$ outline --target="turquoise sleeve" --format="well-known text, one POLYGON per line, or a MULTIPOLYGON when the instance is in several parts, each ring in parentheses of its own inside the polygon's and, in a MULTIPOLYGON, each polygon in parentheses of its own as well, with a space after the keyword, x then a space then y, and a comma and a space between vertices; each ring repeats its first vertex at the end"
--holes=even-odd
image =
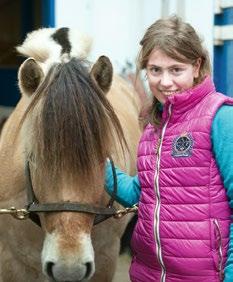
MULTIPOLYGON (((132 177, 120 170, 119 168, 115 167, 116 174, 117 178, 117 182, 118 186, 116 198, 117 202, 118 202, 125 207, 130 207, 138 203, 140 195, 141 190, 139 182, 138 177, 137 175, 132 177)), ((113 192, 114 182, 111 164, 108 160, 106 163, 105 172, 105 190, 109 193, 107 194, 112 195, 113 192)))
MULTIPOLYGON (((212 137, 213 151, 225 186, 229 200, 230 207, 233 208, 233 106, 223 105, 217 112, 213 121, 212 128, 212 137)), ((224 272, 225 274, 224 282, 232 282, 233 272, 233 223, 230 227, 230 231, 229 240, 230 238, 227 261, 224 272)))

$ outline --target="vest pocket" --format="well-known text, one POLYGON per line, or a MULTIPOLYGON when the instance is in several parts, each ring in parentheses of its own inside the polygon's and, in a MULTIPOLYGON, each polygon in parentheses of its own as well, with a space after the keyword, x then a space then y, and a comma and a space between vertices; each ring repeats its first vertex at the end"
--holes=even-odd
POLYGON ((224 277, 223 262, 222 243, 222 235, 220 225, 218 220, 216 219, 211 219, 211 245, 212 253, 216 270, 219 274, 220 281, 223 281, 224 277))

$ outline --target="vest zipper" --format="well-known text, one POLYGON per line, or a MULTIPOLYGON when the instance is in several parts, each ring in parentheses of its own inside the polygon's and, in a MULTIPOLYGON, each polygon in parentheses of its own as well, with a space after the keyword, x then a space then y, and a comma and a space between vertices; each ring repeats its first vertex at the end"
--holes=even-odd
POLYGON ((160 138, 158 141, 158 146, 157 146, 155 154, 157 155, 156 170, 154 180, 154 186, 155 192, 157 199, 154 215, 154 232, 157 255, 157 257, 158 261, 161 267, 161 277, 160 282, 165 282, 166 278, 166 269, 163 261, 162 254, 160 236, 159 232, 160 216, 160 212, 161 202, 159 184, 159 175, 160 165, 161 151, 163 140, 167 126, 171 116, 171 105, 172 107, 171 103, 169 106, 168 113, 168 117, 162 129, 160 138))

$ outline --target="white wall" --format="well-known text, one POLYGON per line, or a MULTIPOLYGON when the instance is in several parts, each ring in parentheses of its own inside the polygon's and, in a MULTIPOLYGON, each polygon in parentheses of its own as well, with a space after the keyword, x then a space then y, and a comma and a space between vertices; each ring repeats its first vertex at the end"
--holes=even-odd
POLYGON ((195 27, 205 40, 205 44, 212 55, 213 51, 213 4, 214 0, 126 0, 56 0, 56 9, 55 13, 56 25, 59 27, 64 26, 76 28, 87 33, 94 38, 94 43, 92 53, 90 59, 94 60, 100 55, 104 54, 110 57, 114 65, 116 71, 120 71, 127 61, 134 62, 139 49, 139 42, 148 26, 153 23, 156 19, 176 13, 192 24, 195 27))
POLYGON ((212 59, 213 55, 213 34, 214 12, 214 8, 215 0, 162 0, 162 9, 161 16, 166 17, 174 13, 178 15, 191 24, 196 30, 204 42, 204 44, 208 50, 212 59))
POLYGON ((120 71, 127 61, 133 62, 134 63, 136 55, 139 49, 139 42, 147 26, 160 16, 160 0, 157 4, 155 0, 56 0, 56 10, 55 15, 57 27, 65 26, 74 27, 86 32, 94 38, 93 50, 91 55, 91 59, 94 60, 100 55, 104 54, 110 57, 116 70, 120 71))

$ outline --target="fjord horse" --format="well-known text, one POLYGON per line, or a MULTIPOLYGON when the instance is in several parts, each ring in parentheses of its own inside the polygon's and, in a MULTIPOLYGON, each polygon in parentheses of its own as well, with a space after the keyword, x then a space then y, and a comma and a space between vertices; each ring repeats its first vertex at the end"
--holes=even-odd
MULTIPOLYGON (((118 166, 130 174, 135 174, 136 149, 140 132, 138 122, 139 104, 132 88, 121 78, 113 75, 112 65, 107 57, 101 56, 92 67, 82 59, 63 54, 60 61, 43 68, 37 57, 29 58, 20 66, 18 75, 21 98, 15 109, 4 125, 0 138, 0 207, 24 207, 27 202, 27 187, 28 180, 25 174, 26 163, 30 169, 30 181, 38 203, 82 203, 91 206, 105 207, 110 199, 104 189, 104 171, 106 158, 111 155, 118 166)), ((128 221, 127 217, 119 220, 112 218, 94 226, 94 214, 83 212, 60 211, 39 213, 41 228, 30 220, 18 221, 8 215, 0 216, 0 282, 85 281, 111 282, 113 278, 119 251, 120 239, 128 221)))

